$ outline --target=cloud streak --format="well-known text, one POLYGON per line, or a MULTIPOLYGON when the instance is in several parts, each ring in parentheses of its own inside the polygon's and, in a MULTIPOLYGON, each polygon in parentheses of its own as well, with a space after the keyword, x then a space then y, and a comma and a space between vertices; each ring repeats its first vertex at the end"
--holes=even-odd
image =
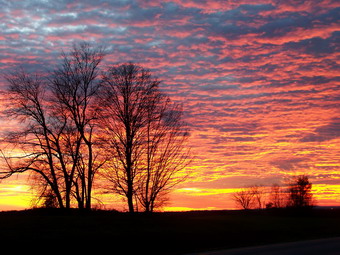
MULTIPOLYGON (((191 128, 193 150, 197 157, 191 168, 195 170, 192 179, 181 188, 194 188, 196 182, 205 183, 207 189, 215 188, 210 185, 218 179, 242 175, 253 179, 256 184, 258 175, 268 180, 306 172, 314 182, 319 174, 328 174, 328 178, 323 178, 324 184, 333 179, 332 174, 339 171, 339 100, 339 26, 340 6, 338 1, 327 0, 307 1, 280 0, 233 1, 211 0, 185 1, 181 0, 151 1, 132 1, 128 0, 112 1, 45 1, 31 0, 26 1, 1 1, 0 48, 0 73, 6 73, 20 64, 32 70, 44 70, 54 64, 61 50, 68 50, 74 41, 87 40, 107 47, 109 52, 106 64, 124 61, 134 61, 147 67, 163 80, 162 87, 173 99, 184 103, 186 120, 191 128)), ((226 203, 210 204, 207 199, 196 208, 209 207, 225 208, 226 203)), ((333 196, 327 195, 327 201, 334 201, 339 204, 337 190, 333 196)), ((242 179, 237 179, 233 186, 244 186, 242 179)), ((4 87, 4 81, 0 80, 0 85, 4 87)))

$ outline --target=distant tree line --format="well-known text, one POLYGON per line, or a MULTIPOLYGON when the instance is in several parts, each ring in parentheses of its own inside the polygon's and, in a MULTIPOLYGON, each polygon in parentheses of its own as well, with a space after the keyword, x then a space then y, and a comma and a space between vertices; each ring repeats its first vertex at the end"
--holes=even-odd
POLYGON ((314 206, 315 202, 313 199, 313 196, 311 192, 312 184, 306 175, 301 175, 292 178, 286 187, 282 187, 277 184, 273 184, 270 188, 263 186, 259 185, 255 185, 242 189, 238 191, 233 194, 233 199, 237 207, 246 210, 250 209, 279 208, 284 208, 288 207, 293 208, 308 208, 314 206))
POLYGON ((8 84, 7 90, 3 92, 7 102, 2 108, 4 117, 19 119, 19 128, 8 132, 2 140, 3 147, 10 146, 14 152, 10 154, 1 149, 2 158, 7 168, 0 171, 0 180, 18 173, 31 172, 30 178, 38 192, 38 200, 47 207, 91 209, 94 184, 97 179, 102 177, 109 181, 109 190, 125 198, 129 212, 134 212, 139 208, 150 213, 165 202, 168 192, 178 183, 184 180, 185 175, 179 173, 190 161, 189 150, 187 146, 188 132, 182 118, 182 109, 180 105, 171 101, 159 88, 160 81, 151 75, 150 71, 138 65, 131 63, 116 64, 105 68, 102 64, 105 56, 105 49, 85 43, 75 44, 71 51, 61 53, 61 62, 44 75, 40 73, 33 74, 21 69, 13 71, 5 76, 8 84))

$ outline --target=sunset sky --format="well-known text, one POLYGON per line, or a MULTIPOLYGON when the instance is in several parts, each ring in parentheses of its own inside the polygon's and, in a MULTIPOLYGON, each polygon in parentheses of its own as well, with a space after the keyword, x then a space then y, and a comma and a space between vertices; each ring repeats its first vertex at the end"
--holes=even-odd
MULTIPOLYGON (((122 0, 92 0, 80 1, 32 0, 20 1, 0 0, 0 73, 5 74, 20 65, 31 71, 44 72, 55 64, 61 51, 70 49, 74 42, 84 40, 107 47, 108 54, 104 64, 132 61, 150 69, 154 75, 162 80, 161 88, 175 101, 183 103, 185 121, 189 124, 191 136, 190 141, 195 159, 188 169, 192 172, 190 179, 176 188, 172 194, 167 210, 204 209, 229 209, 235 206, 230 196, 235 189, 255 184, 269 186, 274 183, 283 184, 289 176, 307 174, 313 184, 313 191, 318 205, 340 205, 340 91, 339 74, 340 2, 330 0, 162 0, 142 1, 122 0)), ((0 182, 0 210, 28 208, 31 192, 26 177, 15 176, 0 182)), ((12 124, 1 120, 2 131, 12 124)), ((0 89, 6 88, 5 81, 0 77, 0 89)), ((115 209, 114 201, 106 205, 115 209)))

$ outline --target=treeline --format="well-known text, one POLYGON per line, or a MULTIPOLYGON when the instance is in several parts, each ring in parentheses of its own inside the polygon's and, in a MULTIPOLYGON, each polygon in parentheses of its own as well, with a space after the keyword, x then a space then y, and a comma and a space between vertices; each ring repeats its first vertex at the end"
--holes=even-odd
POLYGON ((150 71, 138 65, 126 63, 103 67, 105 49, 85 43, 75 44, 71 51, 61 53, 61 61, 46 74, 41 70, 33 74, 20 68, 5 76, 8 86, 3 93, 4 102, 2 106, 4 118, 19 120, 19 126, 13 130, 7 130, 6 136, 1 139, 2 145, 1 153, 5 167, 0 172, 1 179, 25 172, 29 172, 41 204, 46 207, 91 209, 95 181, 99 178, 105 178, 110 184, 105 191, 124 196, 129 211, 143 210, 149 213, 164 203, 171 188, 186 177, 179 173, 190 161, 189 151, 186 145, 188 133, 182 119, 182 109, 180 105, 171 101, 159 88, 160 81, 151 75, 150 71), (13 153, 8 153, 4 148, 13 149, 13 153))
POLYGON ((266 209, 277 208, 284 208, 288 207, 293 208, 308 208, 314 206, 315 202, 313 198, 313 194, 311 192, 312 184, 306 175, 300 175, 292 178, 284 188, 277 184, 273 184, 271 187, 267 187, 260 185, 255 185, 244 188, 237 192, 233 193, 233 199, 237 207, 245 210, 252 209, 261 209, 268 208, 266 209))

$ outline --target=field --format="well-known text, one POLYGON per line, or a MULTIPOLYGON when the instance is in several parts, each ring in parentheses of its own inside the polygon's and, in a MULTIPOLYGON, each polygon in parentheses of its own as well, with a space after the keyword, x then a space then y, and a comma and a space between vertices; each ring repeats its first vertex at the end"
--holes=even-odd
POLYGON ((105 211, 81 212, 74 210, 68 212, 56 210, 37 209, 22 211, 0 212, 0 238, 2 245, 17 245, 13 248, 23 248, 27 251, 65 252, 70 253, 75 252, 79 254, 84 251, 100 254, 177 254, 266 244, 340 236, 340 210, 320 209, 297 213, 289 210, 237 211, 213 211, 166 213, 156 213, 152 215, 139 214, 131 215, 124 213, 105 211))

